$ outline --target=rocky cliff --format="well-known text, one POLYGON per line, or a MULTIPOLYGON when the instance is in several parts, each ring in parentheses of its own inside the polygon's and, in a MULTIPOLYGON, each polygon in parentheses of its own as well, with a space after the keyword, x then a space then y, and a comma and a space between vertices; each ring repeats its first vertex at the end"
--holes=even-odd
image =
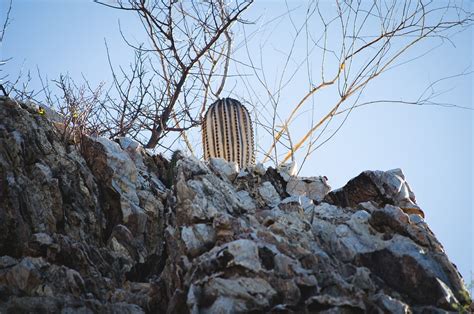
POLYGON ((323 312, 328 313, 431 313, 466 310, 471 301, 458 272, 425 222, 412 192, 400 170, 363 172, 339 190, 331 191, 324 177, 299 178, 290 176, 286 169, 266 169, 260 165, 238 171, 235 165, 216 158, 206 163, 176 153, 170 161, 160 156, 151 156, 135 143, 122 137, 114 142, 103 138, 84 137, 78 146, 65 141, 46 115, 40 115, 33 106, 2 98, 0 104, 0 313, 38 312, 91 313, 188 313, 276 312, 281 313, 323 312))

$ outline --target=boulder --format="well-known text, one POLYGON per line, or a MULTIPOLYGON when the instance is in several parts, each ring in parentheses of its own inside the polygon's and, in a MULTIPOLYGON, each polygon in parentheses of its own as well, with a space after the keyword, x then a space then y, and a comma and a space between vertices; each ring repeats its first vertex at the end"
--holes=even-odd
POLYGON ((354 207, 361 203, 365 202, 370 200, 378 205, 376 206, 383 207, 386 203, 400 207, 405 212, 409 214, 418 214, 424 218, 424 213, 416 203, 415 196, 405 179, 405 177, 401 169, 394 169, 387 171, 365 171, 355 178, 349 181, 343 188, 333 191, 326 196, 325 201, 342 207, 354 207))

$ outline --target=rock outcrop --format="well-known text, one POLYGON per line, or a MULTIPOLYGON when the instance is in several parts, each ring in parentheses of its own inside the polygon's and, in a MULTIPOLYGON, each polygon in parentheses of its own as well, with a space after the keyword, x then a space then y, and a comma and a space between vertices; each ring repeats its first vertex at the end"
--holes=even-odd
POLYGON ((151 156, 135 143, 125 138, 114 141, 95 137, 84 137, 79 148, 63 141, 47 116, 40 115, 31 107, 6 98, 0 98, 0 313, 20 312, 111 313, 200 313, 268 312, 289 313, 313 312, 338 313, 437 313, 467 309, 471 301, 460 275, 423 219, 424 213, 419 207, 401 171, 366 171, 339 190, 331 191, 324 177, 301 178, 289 176, 283 169, 276 170, 259 165, 238 171, 235 165, 218 159, 205 163, 178 153, 169 161, 160 156, 151 156))

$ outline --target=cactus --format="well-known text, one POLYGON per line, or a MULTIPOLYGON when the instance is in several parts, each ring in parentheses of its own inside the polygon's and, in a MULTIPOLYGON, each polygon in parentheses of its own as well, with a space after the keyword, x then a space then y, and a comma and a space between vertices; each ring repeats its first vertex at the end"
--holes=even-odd
POLYGON ((202 134, 204 157, 207 160, 213 157, 217 157, 236 162, 240 168, 244 167, 255 162, 254 143, 253 131, 251 119, 248 110, 238 101, 231 98, 225 98, 217 101, 209 107, 204 117, 202 125, 202 134))

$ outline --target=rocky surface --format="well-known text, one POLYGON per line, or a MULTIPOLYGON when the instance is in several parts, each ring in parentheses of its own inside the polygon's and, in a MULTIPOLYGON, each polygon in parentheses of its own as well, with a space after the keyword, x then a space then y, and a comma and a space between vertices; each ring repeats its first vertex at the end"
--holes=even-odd
POLYGON ((324 177, 298 178, 290 175, 284 167, 277 170, 259 165, 241 170, 222 160, 211 160, 208 164, 176 153, 170 161, 160 156, 151 156, 135 143, 122 137, 115 141, 85 136, 79 146, 63 142, 46 115, 38 115, 33 107, 3 98, 0 102, 0 313, 35 312, 96 313, 223 313, 246 312, 300 313, 309 312, 342 313, 437 313, 467 309, 471 301, 458 272, 423 219, 424 215, 400 170, 364 172, 339 190, 331 191, 324 177))

